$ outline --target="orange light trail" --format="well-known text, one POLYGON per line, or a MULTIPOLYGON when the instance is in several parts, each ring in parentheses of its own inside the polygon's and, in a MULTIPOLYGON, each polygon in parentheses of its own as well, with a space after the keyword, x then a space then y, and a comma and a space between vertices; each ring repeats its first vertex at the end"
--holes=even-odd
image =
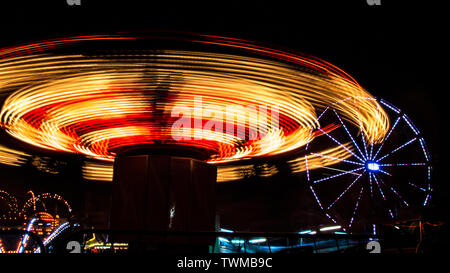
MULTIPOLYGON (((122 151, 134 146, 177 145, 208 151, 210 163, 220 163, 252 158, 280 155, 300 149, 316 137, 316 129, 321 127, 317 120, 316 112, 339 101, 336 107, 344 119, 361 128, 370 143, 380 143, 390 128, 388 117, 375 100, 366 99, 373 97, 345 72, 326 62, 318 59, 258 46, 246 41, 213 36, 198 36, 187 40, 192 44, 205 44, 237 49, 260 57, 231 54, 170 49, 157 51, 145 50, 137 53, 124 51, 105 54, 59 53, 54 48, 69 48, 80 43, 96 41, 139 40, 139 37, 119 36, 85 36, 51 41, 0 50, 0 95, 7 95, 0 113, 1 124, 9 134, 25 142, 44 149, 82 154, 97 159, 111 161, 122 151), (235 129, 244 133, 244 140, 236 135, 235 129), (192 125, 175 127, 179 123, 192 125), (233 133, 224 130, 231 126, 233 133), (277 119, 274 127, 273 116, 277 119), (180 122, 184 117, 187 123, 180 122)), ((337 147, 322 153, 345 157, 337 147)), ((332 160, 321 159, 316 164, 333 164, 332 160)), ((104 166, 86 166, 85 170, 95 170, 104 166)), ((102 179, 109 180, 111 175, 106 171, 102 179)))

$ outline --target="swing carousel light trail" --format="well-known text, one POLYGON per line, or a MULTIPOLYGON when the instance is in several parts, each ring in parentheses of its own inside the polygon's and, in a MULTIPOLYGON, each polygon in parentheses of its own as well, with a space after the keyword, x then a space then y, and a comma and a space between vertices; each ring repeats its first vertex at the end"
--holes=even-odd
MULTIPOLYGON (((378 101, 345 72, 330 64, 317 58, 275 50, 242 40, 213 36, 196 35, 174 39, 156 37, 108 36, 102 35, 77 37, 48 41, 0 50, 0 93, 4 98, 0 116, 1 126, 12 136, 32 145, 45 149, 86 155, 82 171, 83 177, 88 180, 111 181, 113 176, 113 160, 119 153, 136 148, 173 147, 201 151, 207 154, 207 162, 218 165, 218 182, 237 180, 256 172, 252 162, 245 159, 289 157, 288 163, 294 173, 305 172, 315 198, 326 214, 355 185, 360 184, 363 174, 369 181, 365 191, 361 188, 358 196, 378 190, 383 197, 390 192, 407 204, 401 193, 392 185, 385 185, 380 175, 392 176, 390 168, 411 166, 415 167, 426 166, 430 175, 429 157, 419 131, 407 116, 394 106, 382 99, 378 101), (172 47, 136 51, 122 50, 120 46, 114 51, 104 51, 102 42, 108 41, 108 48, 115 48, 115 42, 157 41, 161 39, 187 43, 191 50, 182 50, 172 47), (331 204, 323 205, 314 186, 352 175, 349 184, 331 204), (384 162, 394 154, 419 143, 426 160, 422 162, 384 162), (405 123, 415 136, 393 148, 384 146, 400 123, 405 123), (307 148, 319 137, 329 139, 333 144, 311 151, 307 148), (321 168, 339 173, 320 178, 311 178, 311 171, 321 168), (335 122, 320 120, 325 113, 333 114, 335 122), (347 138, 343 139, 333 135, 336 130, 343 130, 347 138), (394 112, 397 117, 390 127, 390 117, 385 110, 394 112), (209 45, 208 50, 194 51, 197 45, 209 45), (92 42, 96 49, 86 52, 77 48, 89 48, 92 42), (345 170, 336 166, 343 163, 353 166, 345 170), (356 128, 361 133, 354 135, 350 130, 356 128)), ((20 165, 30 156, 28 151, 22 153, 8 147, 1 147, 1 163, 20 165)), ((267 163, 258 170, 259 176, 271 176, 279 170, 267 163)), ((429 203, 430 185, 417 184, 416 188, 425 189, 427 196, 423 204, 429 203)), ((361 196, 355 202, 349 226, 353 223, 361 196)))
MULTIPOLYGON (((380 143, 389 131, 389 119, 376 100, 351 77, 339 68, 319 59, 263 47, 243 40, 212 36, 196 35, 185 40, 192 44, 207 44, 261 56, 257 57, 242 55, 170 49, 135 53, 117 51, 105 54, 59 53, 54 49, 75 47, 90 42, 140 41, 146 38, 125 36, 85 36, 54 40, 0 50, 0 95, 7 96, 0 114, 2 127, 12 136, 40 148, 82 154, 95 159, 112 161, 120 151, 129 147, 159 144, 175 145, 208 151, 210 163, 222 163, 258 157, 280 155, 302 148, 319 135, 324 134, 342 125, 320 125, 315 112, 339 101, 336 109, 344 120, 361 127, 369 143, 380 143), (172 129, 178 120, 187 117, 193 126, 184 126, 178 131, 172 129), (244 134, 236 135, 235 129, 244 134), (231 133, 224 130, 233 127, 231 133), (231 107, 233 116, 229 117, 231 107)), ((355 154, 342 143, 308 158, 312 166, 326 166, 355 154)), ((87 164, 83 171, 92 178, 97 170, 99 179, 109 179, 110 175, 104 166, 87 164)))

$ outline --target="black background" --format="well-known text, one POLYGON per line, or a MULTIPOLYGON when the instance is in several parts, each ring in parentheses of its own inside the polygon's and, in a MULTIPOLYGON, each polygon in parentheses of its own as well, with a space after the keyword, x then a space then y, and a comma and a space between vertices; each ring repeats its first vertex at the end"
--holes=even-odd
POLYGON ((289 48, 319 57, 336 65, 349 73, 365 88, 375 96, 384 98, 405 111, 422 132, 428 144, 433 158, 435 193, 432 203, 439 219, 447 220, 446 201, 450 198, 447 173, 448 159, 448 109, 445 86, 438 85, 442 72, 446 72, 443 47, 445 29, 442 5, 428 1, 393 1, 381 0, 381 6, 369 6, 365 0, 347 1, 244 1, 237 2, 213 1, 204 2, 184 1, 103 1, 81 0, 81 6, 68 6, 65 0, 51 1, 14 1, 0 6, 0 47, 9 46, 43 39, 86 34, 112 33, 120 31, 173 30, 230 36, 269 43, 281 48, 289 48))

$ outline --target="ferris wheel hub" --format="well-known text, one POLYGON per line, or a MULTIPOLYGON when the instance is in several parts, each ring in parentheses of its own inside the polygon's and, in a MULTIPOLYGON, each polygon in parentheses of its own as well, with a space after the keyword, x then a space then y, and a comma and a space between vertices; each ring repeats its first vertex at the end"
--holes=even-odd
POLYGON ((376 162, 372 161, 368 161, 366 164, 366 169, 370 172, 378 172, 380 169, 380 164, 376 162))

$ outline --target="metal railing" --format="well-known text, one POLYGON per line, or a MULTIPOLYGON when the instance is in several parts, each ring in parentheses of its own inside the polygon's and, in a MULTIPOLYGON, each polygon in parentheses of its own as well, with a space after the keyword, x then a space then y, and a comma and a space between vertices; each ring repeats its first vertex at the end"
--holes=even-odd
POLYGON ((0 238, 7 236, 17 236, 18 241, 22 239, 24 235, 28 235, 37 246, 34 253, 53 253, 57 254, 76 253, 132 253, 147 252, 170 253, 188 253, 192 254, 203 253, 319 253, 342 252, 354 249, 364 252, 366 243, 371 240, 382 240, 377 236, 366 234, 340 234, 328 233, 306 234, 279 232, 208 232, 162 231, 134 230, 85 229, 65 232, 56 238, 46 247, 39 236, 29 231, 17 229, 18 230, 0 230, 0 238))
POLYGON ((339 252, 355 247, 365 246, 367 242, 374 239, 381 240, 377 236, 365 234, 345 234, 323 233, 311 234, 264 232, 192 232, 170 231, 124 230, 88 229, 73 232, 60 239, 55 249, 57 253, 93 253, 95 249, 102 253, 122 253, 149 252, 172 253, 285 253, 306 253, 339 252), (78 249, 72 246, 79 244, 78 249))

